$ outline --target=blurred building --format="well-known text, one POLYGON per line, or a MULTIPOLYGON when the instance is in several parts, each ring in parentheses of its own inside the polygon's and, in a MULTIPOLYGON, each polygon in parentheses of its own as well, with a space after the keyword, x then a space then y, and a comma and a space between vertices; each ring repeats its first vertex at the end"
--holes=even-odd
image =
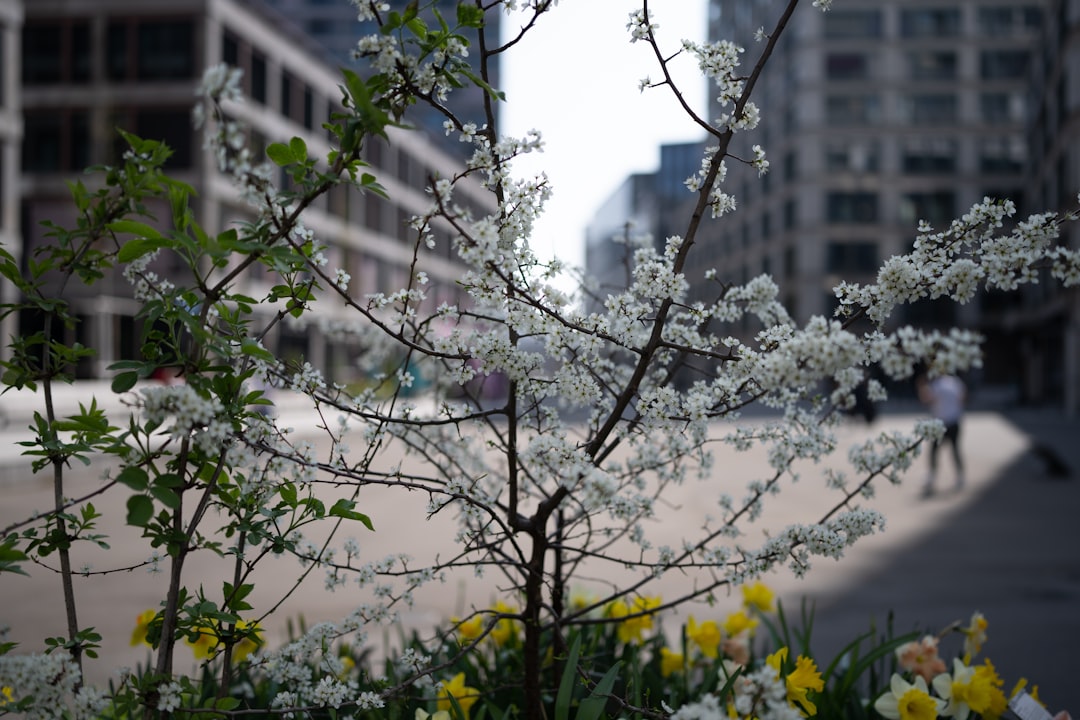
MULTIPOLYGON (((326 62, 321 46, 256 0, 171 0, 167 3, 147 3, 142 0, 35 0, 24 5, 20 81, 4 88, 20 97, 24 124, 18 201, 21 205, 21 231, 25 255, 49 241, 40 223, 45 220, 72 227, 76 219, 66 183, 80 176, 84 167, 116 160, 121 149, 115 129, 121 127, 144 137, 163 140, 175 151, 166 169, 198 190, 193 209, 199 222, 211 233, 253 219, 247 206, 217 169, 191 124, 192 93, 206 67, 222 62, 243 68, 246 102, 229 110, 251 128, 251 139, 257 151, 271 142, 301 136, 315 158, 331 150, 322 123, 340 108, 340 71, 326 62)), ((407 221, 431 203, 423 188, 431 175, 450 176, 460 169, 460 162, 437 147, 424 134, 389 128, 390 142, 370 141, 364 153, 390 200, 339 185, 305 211, 305 224, 329 245, 329 267, 340 267, 351 275, 350 292, 356 298, 405 286, 416 238, 407 221)), ((77 371, 81 377, 102 377, 111 361, 136 354, 140 340, 139 306, 120 273, 113 273, 75 299, 81 320, 66 339, 97 348, 98 356, 77 371)), ((326 300, 316 305, 317 326, 283 328, 269 343, 281 359, 303 355, 337 379, 349 379, 351 351, 326 334, 346 315, 341 303, 326 300)), ((452 258, 448 228, 439 228, 437 248, 422 259, 432 303, 458 301, 461 268, 452 258)), ((6 104, 0 125, 5 140, 4 179, 12 178, 19 110, 8 114, 6 104)), ((244 295, 265 297, 273 278, 253 273, 239 279, 244 295)), ((489 197, 476 184, 464 184, 459 202, 485 213, 489 197)), ((4 59, 15 51, 8 19, 4 16, 4 59)), ((156 270, 165 277, 182 269, 162 257, 156 270)), ((38 319, 24 314, 20 331, 33 332, 38 319)), ((13 218, 13 210, 5 204, 4 219, 13 218)), ((14 202, 6 182, 3 196, 14 202)))
MULTIPOLYGON (((19 233, 19 155, 22 132, 22 119, 20 107, 20 45, 22 18, 22 4, 14 0, 0 0, 0 247, 19 258, 21 251, 21 241, 19 233)), ((0 319, 0 359, 5 358, 5 349, 9 338, 17 333, 17 318, 12 315, 0 319)), ((14 286, 0 278, 0 304, 13 302, 17 300, 14 286)))
POLYGON ((590 277, 597 282, 588 310, 594 311, 602 307, 604 299, 610 293, 624 289, 629 286, 635 237, 648 237, 656 249, 661 249, 667 237, 684 232, 681 203, 688 195, 683 181, 700 167, 703 145, 699 143, 677 143, 660 146, 660 167, 654 173, 639 173, 629 176, 598 208, 586 229, 586 267, 590 277))
MULTIPOLYGON (((1030 210, 1077 210, 1080 187, 1080 0, 1050 0, 1043 33, 1034 56, 1034 68, 1029 96, 1031 112, 1027 150, 1030 161, 1025 183, 1026 204, 1030 210)), ((1022 374, 1021 397, 1028 402, 1060 404, 1072 415, 1080 414, 1080 288, 1065 289, 1045 272, 1041 283, 1023 288, 1021 306, 1001 314, 1002 329, 1014 342, 1022 374)), ((1074 224, 1066 227, 1061 242, 1074 249, 1080 248, 1080 230, 1074 224)))
MULTIPOLYGON (((1022 213, 1063 207, 1067 186, 1043 178, 1071 173, 1072 193, 1078 186, 1076 168, 1074 136, 1062 118, 1048 116, 1042 105, 1061 115, 1062 98, 1075 91, 1075 0, 958 0, 912 3, 895 0, 843 0, 827 12, 801 5, 779 40, 753 95, 762 117, 758 129, 736 135, 731 150, 736 157, 752 158, 751 144, 762 144, 768 155, 770 171, 761 178, 754 168, 730 159, 725 189, 737 198, 738 211, 702 226, 696 258, 687 271, 696 299, 708 301, 716 294, 715 285, 701 282, 705 270, 715 268, 721 281, 739 283, 763 273, 772 274, 781 289, 781 300, 799 323, 814 315, 831 315, 836 303, 831 289, 841 281, 868 282, 886 258, 910 250, 920 219, 941 229, 985 196, 1014 199, 1022 213), (1054 197, 1025 190, 1053 186, 1054 197), (1033 76, 1041 89, 1042 99, 1032 95, 1033 76), (1042 118, 1034 131, 1028 122, 1039 113, 1042 118), (1043 41, 1044 26, 1055 38, 1043 41)), ((1024 321, 1014 319, 1022 301, 1018 294, 992 293, 966 305, 926 301, 904 309, 894 321, 929 327, 963 326, 980 329, 989 339, 982 382, 1015 384, 1021 349, 1016 333, 1024 321)), ((787 3, 776 0, 710 0, 708 21, 710 40, 730 39, 746 48, 742 67, 748 75, 764 43, 754 39, 760 27, 771 31, 787 3)), ((683 199, 682 216, 689 219, 692 199, 683 199)), ((707 112, 713 119, 725 112, 714 104, 707 112)), ((1060 324, 1045 332, 1061 337, 1060 324)))
MULTIPOLYGON (((349 0, 264 0, 279 12, 282 17, 294 23, 316 42, 328 63, 336 67, 347 67, 362 71, 367 63, 356 58, 354 52, 360 37, 379 32, 375 22, 358 22, 356 6, 349 0)), ((444 115, 429 106, 415 108, 416 114, 410 121, 426 131, 445 149, 456 155, 471 153, 473 145, 458 142, 457 136, 447 138, 443 127, 444 115)), ((479 87, 471 86, 459 90, 449 98, 447 108, 463 120, 483 124, 485 93, 479 87)), ((464 34, 470 43, 469 59, 473 71, 495 88, 500 88, 500 54, 492 57, 487 68, 480 68, 475 30, 464 34)), ((503 11, 501 7, 493 7, 486 12, 484 30, 489 47, 499 41, 503 11)), ((458 0, 437 0, 436 7, 444 20, 453 27, 458 0)), ((405 12, 410 0, 388 0, 389 12, 405 12)), ((437 26, 438 21, 430 11, 422 14, 429 27, 437 26)))

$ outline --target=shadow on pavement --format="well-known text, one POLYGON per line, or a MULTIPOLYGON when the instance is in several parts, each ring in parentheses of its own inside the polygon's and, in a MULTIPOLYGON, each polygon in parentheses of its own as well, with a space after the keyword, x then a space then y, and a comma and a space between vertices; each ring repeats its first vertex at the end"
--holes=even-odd
MULTIPOLYGON (((1076 478, 1080 463, 1080 423, 1057 415, 1030 411, 1004 414, 1007 419, 1032 440, 1032 447, 979 491, 980 495, 947 523, 913 544, 896 549, 854 589, 835 596, 817 598, 813 645, 818 661, 829 662, 847 642, 869 629, 871 620, 883 629, 889 609, 894 612, 894 630, 898 634, 913 630, 936 633, 958 619, 966 624, 974 611, 981 611, 989 620, 988 641, 976 662, 988 657, 1005 680, 1006 694, 1021 676, 1038 685, 1042 699, 1053 709, 1080 713, 1080 683, 1075 679, 1080 636, 1080 483, 1076 478), (1064 476, 1037 449, 1045 446, 1071 470, 1071 477, 1064 476)), ((942 654, 950 664, 963 640, 956 632, 942 641, 942 654)))

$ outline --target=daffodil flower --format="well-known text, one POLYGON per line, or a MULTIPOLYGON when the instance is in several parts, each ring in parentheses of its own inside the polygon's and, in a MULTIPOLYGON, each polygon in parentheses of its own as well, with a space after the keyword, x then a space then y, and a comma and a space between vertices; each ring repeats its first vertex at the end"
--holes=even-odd
POLYGON ((612 619, 627 618, 618 625, 617 632, 619 640, 624 643, 640 643, 646 630, 653 629, 653 617, 650 611, 660 606, 662 600, 658 597, 636 597, 630 605, 621 600, 615 600, 607 606, 606 615, 612 619))
MULTIPOLYGON (((515 621, 504 617, 497 622, 491 632, 491 636, 495 643, 500 647, 506 644, 512 639, 516 639, 518 635, 517 628, 515 621)), ((517 609, 498 600, 493 608, 493 612, 503 615, 512 615, 518 613, 517 609)))
POLYGON ((723 628, 724 633, 729 637, 734 637, 746 632, 751 635, 759 623, 757 619, 750 617, 745 611, 741 610, 729 614, 724 623, 723 628))
POLYGON ((960 659, 955 659, 952 674, 944 673, 940 674, 933 679, 932 686, 939 696, 948 703, 942 714, 961 720, 965 720, 972 712, 983 714, 990 708, 993 698, 993 687, 989 678, 985 673, 979 674, 974 667, 967 666, 960 659))
POLYGON ((877 699, 873 708, 888 720, 935 720, 946 705, 946 701, 930 696, 926 681, 920 676, 916 676, 914 684, 907 682, 901 675, 893 673, 890 683, 890 690, 877 699))
POLYGON ((480 615, 475 615, 464 621, 454 618, 451 621, 457 624, 455 630, 461 644, 466 644, 478 638, 484 630, 484 618, 480 615))
POLYGON ((685 660, 683 654, 675 652, 666 647, 662 647, 660 653, 660 670, 662 677, 666 678, 675 673, 683 671, 685 664, 685 660))
POLYGON ((938 656, 938 641, 936 637, 928 635, 919 640, 908 642, 896 649, 896 653, 898 664, 903 670, 916 673, 930 683, 937 675, 947 672, 945 662, 938 656))
POLYGON ((964 652, 970 663, 970 659, 979 653, 987 638, 986 630, 988 626, 988 622, 982 613, 976 611, 972 616, 968 626, 960 629, 965 636, 964 645, 964 652))
POLYGON ((151 623, 156 616, 156 611, 149 609, 139 614, 136 620, 136 624, 131 635, 130 645, 133 647, 140 644, 144 644, 149 647, 153 645, 147 640, 148 629, 151 623))
POLYGON ((13 688, 9 686, 0 687, 0 708, 15 701, 13 688))
POLYGON ((760 581, 756 581, 752 585, 742 585, 743 603, 744 607, 748 609, 755 609, 760 612, 767 613, 773 611, 774 595, 773 591, 766 585, 760 581))
POLYGON ((699 625, 693 616, 689 616, 686 631, 687 638, 701 649, 702 655, 713 660, 717 657, 720 643, 722 638, 720 628, 715 621, 709 620, 699 625))
MULTIPOLYGON (((821 675, 812 659, 799 655, 796 660, 795 667, 784 677, 786 689, 786 698, 792 706, 799 705, 807 717, 816 715, 817 709, 815 704, 808 697, 809 691, 820 692, 824 689, 824 683, 821 675)), ((777 678, 781 678, 782 670, 788 654, 788 647, 783 647, 767 657, 766 664, 777 672, 777 678)))
POLYGON ((437 710, 449 712, 452 705, 449 697, 453 697, 465 715, 465 720, 468 720, 470 708, 478 699, 480 693, 476 689, 465 685, 465 673, 457 673, 449 682, 444 682, 438 694, 437 703, 437 710))

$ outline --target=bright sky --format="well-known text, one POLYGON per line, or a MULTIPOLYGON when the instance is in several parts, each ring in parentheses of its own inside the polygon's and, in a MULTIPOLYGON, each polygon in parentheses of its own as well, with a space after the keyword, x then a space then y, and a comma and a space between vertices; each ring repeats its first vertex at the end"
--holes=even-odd
MULTIPOLYGON (((517 163, 514 170, 518 176, 546 171, 555 192, 536 228, 532 246, 543 257, 555 254, 577 266, 584 263, 584 230, 594 212, 630 173, 657 170, 660 144, 702 139, 704 133, 685 116, 668 87, 638 91, 638 81, 647 76, 654 80, 662 76, 650 47, 644 42, 630 43, 626 24, 630 12, 641 7, 640 0, 563 0, 516 46, 504 55, 502 85, 508 97, 502 120, 504 132, 518 137, 534 127, 542 132, 546 150, 517 163)), ((683 38, 704 42, 706 30, 706 0, 656 0, 650 7, 662 49, 668 56, 677 51, 683 38)), ((685 99, 699 114, 705 105, 706 86, 691 58, 680 57, 672 64, 685 99)), ((518 17, 507 18, 504 34, 521 26, 518 17)))

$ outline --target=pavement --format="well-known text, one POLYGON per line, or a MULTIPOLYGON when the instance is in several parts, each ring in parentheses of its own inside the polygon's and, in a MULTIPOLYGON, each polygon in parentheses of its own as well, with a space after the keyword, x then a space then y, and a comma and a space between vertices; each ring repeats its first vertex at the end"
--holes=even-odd
MULTIPOLYGON (((1027 677, 1053 709, 1080 709, 1080 686, 1075 673, 1080 630, 1080 420, 1053 411, 1018 408, 999 398, 982 400, 965 418, 961 441, 968 468, 966 486, 952 492, 949 457, 943 453, 939 494, 924 501, 919 492, 926 465, 921 458, 901 486, 884 485, 870 504, 887 514, 886 532, 864 539, 840 561, 819 560, 804 580, 780 572, 765 578, 794 616, 803 597, 815 608, 814 649, 819 661, 827 661, 856 635, 891 622, 896 634, 914 630, 934 633, 980 610, 989 621, 986 652, 1010 687, 1020 677, 1027 677)), ((159 598, 165 580, 141 570, 81 580, 76 587, 84 613, 79 620, 123 641, 103 646, 101 660, 87 668, 91 680, 107 680, 112 667, 130 666, 146 658, 125 643, 136 615, 159 598)), ((439 517, 423 521, 426 496, 366 494, 363 509, 375 520, 376 533, 360 536, 362 552, 374 557, 403 550, 419 556, 445 549, 454 527, 439 517)), ((27 437, 26 424, 39 397, 8 394, 0 396, 0 413, 9 421, 0 431, 0 526, 51 504, 51 487, 44 476, 32 476, 16 442, 27 437)), ((30 579, 8 575, 0 577, 0 625, 11 625, 11 637, 29 651, 44 635, 62 634, 58 580, 36 569, 30 579)), ((279 616, 311 620, 342 618, 362 600, 355 591, 327 593, 318 577, 294 591, 285 580, 297 574, 276 569, 257 580, 259 590, 289 597, 279 616)), ((500 597, 495 580, 477 581, 469 577, 418 595, 415 606, 403 615, 403 623, 422 629, 500 597)), ((769 507, 757 532, 789 522, 808 521, 807 510, 823 499, 810 468, 769 507)), ((692 485, 672 494, 655 530, 662 539, 700 521, 708 510, 701 501, 713 486, 692 485)), ((854 422, 840 430, 842 443, 858 442, 872 432, 908 426, 921 412, 915 404, 888 404, 870 429, 854 422)), ((121 514, 105 507, 100 529, 114 538, 110 560, 139 562, 137 537, 126 537, 121 514)), ((72 412, 96 393, 113 410, 123 410, 104 384, 81 383, 58 394, 59 413, 72 412)), ((761 467, 761 455, 732 453, 716 461, 722 477, 751 475, 761 467)), ((278 397, 279 413, 285 424, 310 429, 313 420, 298 398, 278 397)), ((699 620, 735 609, 739 598, 719 598, 716 609, 701 607, 691 610, 699 620)), ((67 488, 72 495, 99 482, 85 472, 67 488)), ((960 638, 953 633, 941 642, 944 652, 955 652, 960 638)), ((678 591, 677 580, 658 588, 670 598, 678 591)), ((192 569, 213 578, 220 569, 209 565, 192 569)))

